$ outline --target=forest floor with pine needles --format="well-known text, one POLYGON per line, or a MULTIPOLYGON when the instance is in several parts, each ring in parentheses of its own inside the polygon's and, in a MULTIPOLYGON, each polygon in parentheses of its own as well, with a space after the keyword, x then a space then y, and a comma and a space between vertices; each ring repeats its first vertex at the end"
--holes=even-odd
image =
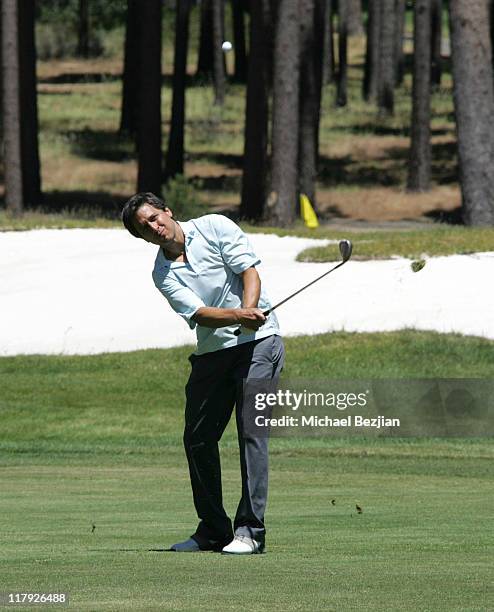
MULTIPOLYGON (((450 225, 460 222, 461 195, 459 188, 451 78, 446 57, 442 86, 432 97, 432 188, 426 193, 410 193, 406 189, 410 124, 411 77, 409 64, 403 85, 396 90, 395 115, 387 118, 378 115, 376 107, 363 101, 361 95, 364 55, 364 38, 353 38, 350 45, 349 102, 346 108, 335 108, 335 86, 330 84, 324 87, 320 131, 320 160, 316 199, 322 222, 318 230, 307 230, 300 221, 290 231, 244 224, 246 231, 263 231, 333 239, 351 235, 361 257, 440 255, 494 250, 494 229, 478 230, 450 225)), ((117 55, 87 61, 77 59, 38 61, 40 133, 40 146, 44 200, 41 208, 27 211, 22 217, 13 218, 0 208, 0 231, 43 228, 120 227, 119 212, 122 205, 135 190, 137 171, 133 139, 118 133, 120 113, 122 59, 117 55)), ((235 215, 240 202, 242 166, 245 87, 230 83, 224 107, 214 107, 212 87, 192 76, 194 68, 191 54, 186 118, 186 182, 166 188, 166 196, 173 210, 187 200, 182 217, 187 217, 187 202, 194 202, 194 212, 188 216, 197 216, 197 210, 235 215)), ((163 146, 166 150, 171 103, 170 44, 164 46, 164 73, 162 94, 163 146)), ((113 46, 116 50, 122 41, 122 32, 115 32, 113 46)), ((321 261, 324 257, 320 251, 301 256, 321 261)), ((226 56, 230 71, 233 57, 226 56)))

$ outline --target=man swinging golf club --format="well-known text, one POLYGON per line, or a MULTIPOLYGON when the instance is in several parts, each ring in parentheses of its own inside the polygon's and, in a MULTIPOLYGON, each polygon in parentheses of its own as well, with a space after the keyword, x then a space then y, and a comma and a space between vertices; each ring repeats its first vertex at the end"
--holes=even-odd
POLYGON ((122 212, 123 223, 131 234, 159 246, 153 273, 153 281, 170 305, 197 333, 197 350, 189 358, 192 368, 186 389, 184 445, 189 466, 194 502, 199 519, 198 527, 190 538, 172 546, 171 550, 179 552, 194 552, 212 550, 230 554, 250 554, 263 552, 265 544, 264 515, 267 497, 268 469, 268 437, 257 437, 245 428, 245 417, 253 408, 248 397, 243 395, 243 381, 251 379, 277 380, 284 364, 284 349, 275 313, 266 317, 262 312, 271 309, 256 268, 260 261, 253 251, 246 236, 236 224, 222 215, 211 214, 185 222, 175 220, 163 200, 151 193, 138 193, 127 202, 122 212), (235 405, 243 491, 233 524, 223 508, 220 462, 218 443, 230 419, 235 405))

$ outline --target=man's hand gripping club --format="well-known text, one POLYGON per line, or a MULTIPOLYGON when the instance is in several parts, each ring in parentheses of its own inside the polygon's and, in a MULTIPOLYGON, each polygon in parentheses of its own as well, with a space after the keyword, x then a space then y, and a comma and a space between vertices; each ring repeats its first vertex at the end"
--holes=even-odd
POLYGON ((266 317, 263 313, 257 306, 260 295, 261 284, 260 279, 255 267, 251 267, 244 271, 241 275, 243 286, 243 292, 242 307, 233 309, 209 307, 202 307, 198 309, 193 318, 199 325, 212 328, 217 328, 235 325, 240 325, 242 330, 247 333, 252 333, 256 331, 264 324, 266 317))

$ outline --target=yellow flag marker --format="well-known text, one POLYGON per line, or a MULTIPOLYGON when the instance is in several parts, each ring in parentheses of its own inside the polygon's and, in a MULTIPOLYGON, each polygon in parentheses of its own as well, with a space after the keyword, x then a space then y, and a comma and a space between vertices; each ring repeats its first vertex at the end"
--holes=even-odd
POLYGON ((308 197, 304 194, 300 194, 301 216, 307 228, 313 229, 318 228, 319 224, 316 214, 312 206, 308 197))

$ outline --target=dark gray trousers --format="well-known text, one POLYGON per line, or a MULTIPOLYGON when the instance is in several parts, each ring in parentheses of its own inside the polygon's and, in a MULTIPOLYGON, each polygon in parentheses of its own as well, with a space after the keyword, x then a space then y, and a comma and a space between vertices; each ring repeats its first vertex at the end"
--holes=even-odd
POLYGON ((247 535, 263 543, 265 534, 264 515, 267 498, 268 476, 268 438, 253 436, 244 427, 246 415, 254 415, 254 408, 248 395, 243 397, 243 379, 263 379, 276 383, 284 364, 284 346, 280 336, 273 335, 266 338, 198 356, 191 355, 192 370, 186 388, 186 399, 184 445, 188 461, 195 507, 200 521, 194 537, 203 548, 215 547, 220 548, 232 539, 233 533, 247 535), (218 443, 230 419, 235 405, 240 458, 242 491, 233 526, 223 507, 220 460, 218 443))

